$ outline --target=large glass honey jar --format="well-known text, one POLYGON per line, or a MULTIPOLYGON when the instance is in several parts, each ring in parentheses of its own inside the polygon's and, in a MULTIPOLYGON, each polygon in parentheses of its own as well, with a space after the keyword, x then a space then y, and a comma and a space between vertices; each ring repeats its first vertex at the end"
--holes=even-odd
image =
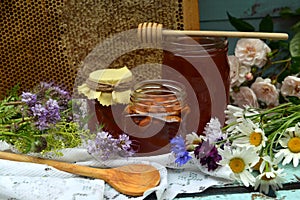
POLYGON ((158 79, 156 80, 148 80, 140 82, 134 86, 130 98, 130 102, 124 111, 124 130, 130 137, 133 142, 133 147, 137 151, 136 155, 142 156, 149 155, 157 155, 171 152, 170 151, 170 140, 177 135, 185 136, 186 132, 186 122, 189 111, 189 108, 186 104, 186 93, 183 85, 175 81, 158 79))
POLYGON ((228 43, 226 38, 216 37, 189 37, 185 36, 171 39, 165 44, 164 51, 164 57, 163 62, 164 66, 162 74, 162 78, 176 80, 182 83, 186 88, 187 98, 186 103, 191 107, 191 111, 187 125, 187 129, 188 133, 195 132, 202 134, 205 126, 211 117, 217 117, 223 124, 225 119, 224 111, 229 101, 229 92, 230 82, 229 75, 230 69, 227 56, 228 43))

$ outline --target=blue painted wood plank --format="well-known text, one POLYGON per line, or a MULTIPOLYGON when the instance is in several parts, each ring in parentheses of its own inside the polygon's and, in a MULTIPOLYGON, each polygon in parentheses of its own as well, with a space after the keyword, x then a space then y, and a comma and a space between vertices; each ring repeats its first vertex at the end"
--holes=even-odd
POLYGON ((274 17, 278 16, 280 8, 285 7, 289 7, 295 9, 300 7, 300 0, 249 0, 245 1, 237 0, 199 0, 199 4, 200 22, 207 21, 223 20, 227 18, 226 11, 230 12, 234 16, 242 18, 260 18, 265 16, 269 14, 274 17))
MULTIPOLYGON (((225 195, 227 194, 221 195, 217 195, 202 197, 188 197, 180 198, 180 200, 193 200, 197 199, 206 200, 255 200, 269 200, 274 199, 276 198, 271 198, 259 193, 241 193, 239 194, 235 194, 225 195)), ((296 200, 300 199, 300 189, 296 189, 294 190, 288 190, 278 191, 277 194, 276 199, 281 200, 279 199, 286 200, 296 200)), ((175 200, 179 200, 179 198, 175 198, 175 200)))

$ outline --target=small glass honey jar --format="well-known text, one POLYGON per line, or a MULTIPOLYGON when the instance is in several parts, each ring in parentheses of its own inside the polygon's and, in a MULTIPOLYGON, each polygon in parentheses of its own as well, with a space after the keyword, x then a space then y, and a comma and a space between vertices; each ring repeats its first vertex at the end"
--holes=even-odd
POLYGON ((133 87, 130 98, 130 102, 124 111, 124 132, 129 135, 133 143, 133 147, 137 151, 136 155, 141 156, 154 155, 158 155, 170 152, 170 140, 177 135, 183 136, 186 134, 185 127, 186 119, 189 112, 189 108, 186 104, 186 93, 184 87, 181 83, 171 80, 158 79, 154 80, 148 80, 140 82, 133 87))

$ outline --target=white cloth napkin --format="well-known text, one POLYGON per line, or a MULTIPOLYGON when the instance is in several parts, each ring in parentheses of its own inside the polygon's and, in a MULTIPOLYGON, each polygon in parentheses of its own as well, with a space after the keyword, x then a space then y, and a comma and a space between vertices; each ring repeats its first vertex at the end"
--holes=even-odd
MULTIPOLYGON (((167 154, 158 156, 146 157, 139 157, 123 158, 105 161, 102 161, 88 154, 86 149, 82 148, 62 149, 64 156, 60 157, 46 156, 52 159, 74 163, 81 165, 99 167, 115 167, 132 163, 140 163, 151 164, 159 170, 161 178, 160 185, 145 192, 143 196, 139 197, 130 197, 119 193, 101 180, 93 180, 76 176, 65 172, 60 171, 46 165, 35 164, 31 163, 23 163, 12 161, 0 160, 0 192, 4 200, 11 198, 19 199, 15 197, 19 194, 23 194, 22 199, 51 200, 56 198, 50 191, 58 191, 58 196, 67 198, 58 198, 59 199, 78 199, 82 200, 97 199, 114 199, 118 200, 129 199, 143 199, 154 191, 158 199, 174 199, 178 193, 195 193, 201 192, 211 186, 220 185, 232 182, 229 178, 229 174, 227 168, 221 168, 214 172, 214 176, 210 176, 212 173, 207 171, 206 168, 199 168, 196 159, 192 161, 180 168, 174 164, 174 158, 172 154, 167 154), (34 189, 35 198, 32 197, 33 191, 30 192, 30 188, 34 189), (52 194, 51 198, 47 198, 47 191, 52 194), (76 193, 80 195, 73 198, 76 193), (24 197, 27 193, 30 197, 24 197), (10 184, 6 184, 9 180, 10 184), (77 185, 77 187, 72 186, 77 185)), ((9 149, 9 145, 0 143, 0 150, 5 150, 9 149)))

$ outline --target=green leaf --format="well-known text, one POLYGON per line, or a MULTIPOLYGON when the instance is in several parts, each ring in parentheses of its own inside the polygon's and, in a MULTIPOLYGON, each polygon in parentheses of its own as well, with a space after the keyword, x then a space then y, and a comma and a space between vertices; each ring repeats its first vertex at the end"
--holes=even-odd
POLYGON ((255 29, 252 25, 245 21, 232 16, 227 12, 227 15, 229 19, 230 24, 236 28, 236 30, 240 31, 251 32, 255 30, 255 29))
POLYGON ((300 57, 300 32, 299 32, 291 39, 290 44, 290 45, 289 49, 292 57, 300 57))
POLYGON ((274 27, 272 19, 270 15, 268 15, 263 18, 262 19, 259 25, 259 31, 262 32, 273 32, 273 25, 274 27))
POLYGON ((288 101, 293 103, 297 105, 299 105, 300 103, 300 99, 298 97, 292 96, 287 96, 288 101))
POLYGON ((295 10, 295 13, 300 15, 300 8, 299 8, 295 10))
POLYGON ((296 74, 300 72, 300 56, 296 57, 292 57, 291 64, 290 68, 291 74, 296 74))
POLYGON ((284 7, 286 8, 282 8, 279 13, 281 17, 286 18, 293 17, 294 16, 294 12, 288 7, 284 7))
POLYGON ((300 32, 300 21, 298 22, 291 27, 291 29, 295 32, 300 32))

